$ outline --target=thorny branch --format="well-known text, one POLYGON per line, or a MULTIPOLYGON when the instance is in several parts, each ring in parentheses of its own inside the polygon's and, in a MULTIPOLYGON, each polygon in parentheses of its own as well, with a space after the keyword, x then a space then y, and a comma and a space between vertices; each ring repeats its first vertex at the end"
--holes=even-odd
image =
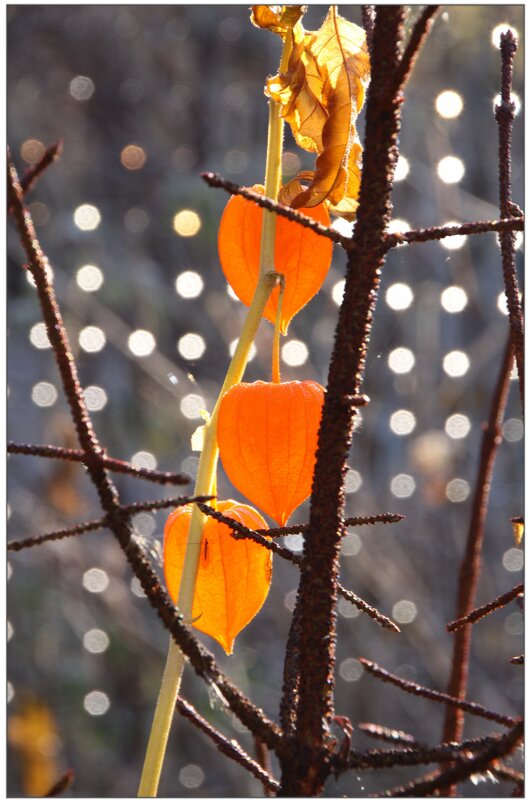
POLYGON ((393 729, 373 723, 364 722, 357 724, 357 728, 369 736, 385 742, 400 744, 406 746, 415 743, 415 739, 412 735, 402 731, 393 729))
POLYGON ((439 10, 440 6, 436 5, 431 5, 425 7, 416 23, 415 24, 395 73, 390 79, 390 87, 388 91, 389 96, 394 97, 398 91, 402 91, 407 82, 412 71, 420 50, 431 29, 435 17, 439 10))
MULTIPOLYGON (((501 61, 501 103, 495 107, 495 116, 498 124, 499 146, 499 180, 501 217, 507 217, 511 212, 511 147, 515 105, 512 101, 511 96, 514 57, 517 50, 517 41, 512 31, 508 30, 501 35, 500 43, 501 61)), ((515 237, 512 233, 502 232, 499 236, 502 260, 502 264, 509 319, 518 371, 521 402, 524 408, 524 322, 515 263, 515 237)))
MULTIPOLYGON (((203 503, 197 503, 202 512, 231 528, 235 539, 250 539, 258 544, 297 566, 303 566, 303 556, 292 552, 287 548, 266 537, 266 530, 253 531, 234 519, 224 515, 217 510, 203 503)), ((351 591, 346 589, 338 581, 337 586, 338 593, 385 628, 400 633, 399 627, 391 620, 351 591)))
POLYGON ((356 410, 344 401, 345 396, 360 395, 367 347, 385 250, 383 240, 390 215, 390 189, 397 158, 397 140, 400 102, 393 98, 385 99, 383 93, 387 75, 397 68, 403 27, 403 9, 399 6, 377 8, 372 51, 372 75, 367 106, 363 175, 357 221, 347 267, 344 296, 339 315, 319 433, 310 508, 310 516, 296 605, 299 610, 298 704, 292 746, 295 759, 287 755, 281 760, 282 772, 280 795, 312 795, 320 793, 328 773, 328 760, 320 755, 328 740, 325 726, 333 715, 333 693, 335 654, 337 577, 344 502, 343 481, 356 410))
MULTIPOLYGON (((517 720, 509 716, 494 712, 477 703, 462 700, 452 696, 423 686, 411 681, 402 679, 387 671, 376 663, 361 657, 360 661, 368 672, 381 680, 392 684, 411 694, 437 702, 443 703, 450 707, 456 708, 511 728, 516 725, 517 720)), ((443 742, 451 742, 445 738, 443 742)))
MULTIPOLYGON (((109 457, 104 452, 99 457, 107 470, 131 475, 137 478, 154 482, 162 485, 167 484, 180 485, 189 484, 190 478, 184 474, 155 470, 148 468, 136 467, 129 463, 121 460, 109 457)), ((48 445, 41 446, 28 444, 21 444, 10 442, 7 447, 7 453, 37 456, 47 458, 59 459, 87 464, 94 457, 89 453, 84 451, 48 445)))
POLYGON ((492 612, 503 607, 520 595, 524 594, 524 584, 520 583, 511 590, 503 594, 492 601, 472 611, 463 617, 448 623, 446 627, 449 632, 453 632, 466 625, 477 622, 492 612))
MULTIPOLYGON (((386 249, 394 248, 402 244, 422 243, 430 241, 434 241, 451 236, 480 234, 490 232, 498 233, 524 230, 524 216, 507 216, 500 220, 467 222, 455 225, 434 226, 422 229, 414 229, 400 233, 380 233, 380 240, 386 249)), ((308 228, 342 246, 347 250, 352 247, 353 237, 345 236, 334 229, 325 226, 300 212, 226 179, 215 173, 203 173, 202 178, 209 186, 223 189, 233 195, 240 195, 247 198, 261 207, 273 211, 289 220, 308 228)))
POLYGON ((188 658, 195 671, 207 681, 216 684, 230 708, 249 729, 271 748, 280 749, 282 740, 280 730, 223 675, 211 654, 197 640, 170 601, 157 576, 134 538, 127 514, 122 512, 117 491, 104 466, 102 449, 97 440, 78 377, 76 365, 70 349, 67 335, 52 285, 48 278, 46 268, 47 261, 38 241, 30 214, 23 204, 23 195, 15 167, 9 158, 9 199, 25 253, 33 276, 49 340, 58 364, 64 391, 82 450, 92 456, 85 465, 99 496, 101 505, 109 519, 109 525, 149 601, 177 644, 188 658))
MULTIPOLYGON (((502 423, 507 400, 513 361, 513 346, 511 334, 508 338, 491 405, 487 426, 483 433, 479 461, 479 469, 474 494, 464 557, 459 570, 456 615, 458 619, 470 613, 474 606, 480 572, 481 553, 495 458, 502 434, 502 423)), ((447 693, 459 699, 465 699, 469 668, 471 633, 471 627, 467 626, 456 631, 453 651, 451 672, 447 693)), ((460 707, 447 707, 446 711, 443 736, 444 741, 459 741, 462 736, 464 721, 464 710, 460 707)))
MULTIPOLYGON (((75 536, 106 527, 111 527, 111 521, 108 515, 96 520, 44 534, 13 541, 7 543, 7 550, 18 551, 49 542, 75 536)), ((132 516, 145 511, 152 511, 183 506, 195 502, 201 502, 211 500, 211 496, 197 496, 174 498, 143 502, 136 502, 120 507, 124 516, 132 516)))
POLYGON ((181 715, 186 718, 195 726, 207 735, 214 743, 220 752, 224 754, 246 769, 262 783, 263 787, 274 791, 278 789, 279 785, 268 772, 263 769, 259 764, 248 755, 235 740, 229 740, 207 722, 196 710, 191 704, 180 697, 177 698, 176 706, 181 715))
MULTIPOLYGON (((37 164, 29 167, 21 179, 20 184, 23 195, 27 194, 34 186, 43 173, 54 161, 58 160, 62 152, 63 144, 63 140, 58 140, 57 142, 48 147, 42 157, 37 164)), ((8 212, 11 213, 13 207, 9 206, 8 212)))
POLYGON ((448 788, 468 778, 472 775, 487 769, 494 760, 507 756, 516 748, 523 736, 523 721, 518 721, 513 728, 476 756, 465 758, 460 758, 454 765, 433 778, 411 782, 407 785, 395 788, 374 797, 423 797, 448 788))

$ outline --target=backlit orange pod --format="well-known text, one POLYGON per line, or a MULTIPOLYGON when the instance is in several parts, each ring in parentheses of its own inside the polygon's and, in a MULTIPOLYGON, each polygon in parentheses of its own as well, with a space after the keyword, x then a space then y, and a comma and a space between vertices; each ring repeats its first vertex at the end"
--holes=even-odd
POLYGON ((219 411, 217 432, 221 461, 233 485, 261 510, 283 526, 294 510, 310 495, 317 447, 317 438, 325 391, 317 382, 309 380, 281 383, 257 381, 253 383, 241 383, 229 390, 222 399, 219 411))
MULTIPOLYGON (((274 269, 286 277, 281 320, 281 331, 284 335, 292 318, 319 290, 328 272, 332 256, 332 241, 281 216, 277 215, 276 228, 274 269)), ((249 307, 259 278, 261 235, 264 209, 241 196, 233 196, 228 202, 221 219, 218 236, 219 258, 225 277, 240 300, 249 307)), ((323 204, 312 208, 302 208, 298 210, 326 226, 330 225, 329 213, 323 204)), ((279 292, 278 287, 273 290, 264 311, 264 317, 274 324, 276 315, 279 292)), ((260 184, 251 188, 262 195, 264 189, 260 184)))
MULTIPOLYGON (((228 525, 207 516, 203 529, 200 558, 192 610, 193 626, 217 640, 228 654, 232 653, 234 639, 259 611, 267 596, 271 582, 272 568, 272 552, 249 539, 235 540, 228 525)), ((177 602, 192 511, 190 506, 174 509, 166 521, 164 533, 164 571, 166 584, 173 601, 177 602)), ((217 502, 217 511, 252 529, 264 529, 269 528, 261 515, 251 507, 233 500, 226 500, 217 502)))

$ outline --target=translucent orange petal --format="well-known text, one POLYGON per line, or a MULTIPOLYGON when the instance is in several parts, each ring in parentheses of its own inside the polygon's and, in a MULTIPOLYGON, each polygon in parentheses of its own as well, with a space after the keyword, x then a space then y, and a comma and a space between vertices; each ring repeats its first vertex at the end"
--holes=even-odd
MULTIPOLYGON (((211 518, 207 518, 204 527, 192 614, 193 626, 217 640, 228 654, 232 653, 234 639, 258 612, 266 599, 271 581, 272 565, 272 555, 270 551, 249 540, 234 540, 229 527, 211 518)), ((191 514, 191 507, 182 507, 173 511, 167 520, 164 535, 164 570, 167 587, 172 599, 177 603, 191 514)), ((268 528, 265 521, 255 509, 233 500, 219 501, 217 507, 218 511, 252 529, 268 528)))
POLYGON ((258 381, 253 383, 242 383, 234 387, 223 397, 219 412, 217 433, 222 464, 233 485, 251 501, 280 525, 284 525, 291 514, 310 494, 317 446, 317 436, 324 398, 324 388, 314 381, 271 383, 258 381))
MULTIPOLYGON (((332 254, 332 244, 330 240, 277 215, 275 251, 275 271, 285 274, 286 282, 284 295, 281 327, 282 333, 286 333, 290 320, 320 289, 330 266, 332 254)), ((264 210, 241 196, 232 196, 225 209, 220 224, 218 237, 219 257, 225 277, 240 300, 247 305, 251 303, 259 275, 261 231, 264 210)), ((328 212, 324 204, 308 209, 303 207, 300 211, 327 226, 331 223, 328 212)), ((279 292, 278 286, 272 293, 264 311, 264 317, 274 324, 276 314, 279 292)), ((254 185, 252 190, 262 193, 264 188, 260 185, 254 185)))

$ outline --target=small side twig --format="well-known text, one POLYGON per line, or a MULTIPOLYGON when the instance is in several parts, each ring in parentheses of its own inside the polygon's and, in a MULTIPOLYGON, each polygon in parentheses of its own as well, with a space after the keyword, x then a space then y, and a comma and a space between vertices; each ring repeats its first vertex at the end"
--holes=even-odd
POLYGON ((491 232, 499 233, 503 232, 520 231, 524 230, 524 217, 508 217, 504 219, 492 221, 481 221, 469 222, 453 225, 432 226, 428 228, 414 229, 398 233, 387 234, 385 240, 387 248, 392 248, 402 244, 422 243, 439 240, 451 236, 473 235, 491 232))
MULTIPOLYGON (((387 524, 397 523, 405 519, 405 515, 394 513, 382 513, 382 514, 360 517, 348 517, 342 522, 345 527, 351 527, 373 525, 378 523, 387 524)), ((292 534, 300 534, 305 533, 308 529, 308 524, 295 524, 278 528, 264 529, 256 529, 258 533, 273 537, 280 537, 292 534)))
POLYGON ((223 189, 232 195, 240 195, 262 207, 314 231, 318 234, 346 247, 350 245, 351 239, 301 213, 290 207, 273 200, 250 189, 230 181, 215 173, 206 172, 201 174, 202 179, 211 187, 223 189))
POLYGON ((396 766, 412 766, 426 764, 448 762, 472 755, 476 751, 490 748, 502 741, 504 734, 493 734, 485 737, 475 738, 458 743, 445 743, 435 746, 428 746, 417 742, 407 747, 392 749, 373 749, 362 753, 354 751, 350 753, 348 760, 349 767, 356 770, 389 768, 396 766))
MULTIPOLYGON (((108 470, 131 475, 137 478, 154 482, 162 485, 167 484, 182 485, 190 483, 190 478, 185 474, 154 470, 149 468, 136 467, 129 463, 121 460, 109 457, 103 452, 100 458, 108 470)), ((27 455, 77 462, 87 465, 93 457, 90 453, 80 450, 47 445, 37 445, 9 442, 7 446, 7 453, 27 455)))
POLYGON ((229 740, 205 720, 190 703, 179 696, 176 703, 178 712, 209 737, 221 753, 227 756, 247 770, 262 783, 265 790, 277 791, 279 785, 273 778, 268 771, 263 768, 244 751, 236 740, 229 740))
POLYGON ((431 5, 425 7, 414 26, 397 69, 391 79, 391 86, 389 90, 390 94, 394 95, 397 90, 402 90, 407 82, 411 73, 420 50, 429 33, 440 6, 436 5, 431 5))
POLYGON ((487 770, 494 760, 506 756, 515 749, 523 736, 523 721, 519 721, 512 729, 476 756, 459 759, 454 765, 433 778, 411 782, 404 786, 397 787, 375 796, 376 797, 424 797, 446 789, 468 778, 473 774, 487 770))
MULTIPOLYGON (((111 521, 108 515, 96 520, 44 534, 13 541, 7 543, 7 550, 18 551, 53 541, 75 536, 106 527, 111 527, 111 521)), ((183 506, 191 503, 211 500, 211 496, 198 496, 194 497, 187 497, 173 498, 144 502, 136 502, 132 504, 121 506, 122 517, 132 516, 143 511, 152 511, 183 506)))
MULTIPOLYGON (((250 529, 245 526, 204 503, 198 503, 200 510, 205 514, 228 526, 232 530, 234 539, 249 539, 299 567, 303 564, 303 556, 295 553, 264 535, 268 532, 262 530, 264 534, 250 529)), ((338 583, 337 588, 339 594, 365 613, 383 627, 390 631, 400 632, 399 627, 391 620, 358 596, 338 583)))
POLYGON ((75 780, 75 773, 73 769, 68 769, 58 780, 43 797, 56 797, 60 795, 72 786, 75 780))
POLYGON ((509 662, 515 665, 524 665, 524 654, 523 654, 512 657, 509 662))
POLYGON ((517 720, 509 716, 494 712, 479 704, 474 702, 465 701, 449 695, 401 678, 392 674, 374 662, 360 657, 360 662, 369 673, 385 682, 392 684, 411 694, 448 705, 508 727, 513 727, 517 724, 517 720))
MULTIPOLYGON (((28 168, 20 180, 20 184, 23 195, 27 194, 34 186, 45 170, 55 161, 59 159, 62 153, 63 145, 63 140, 60 139, 46 149, 42 157, 38 163, 28 168)), ((11 204, 8 209, 8 213, 12 212, 11 204)))
POLYGON ((524 594, 524 584, 520 583, 511 590, 505 593, 488 603, 471 611, 471 612, 464 616, 447 624, 447 631, 452 632, 457 630, 463 626, 477 622, 492 612, 503 607, 520 595, 524 594))
POLYGON ((406 746, 414 745, 416 742, 415 738, 410 734, 403 731, 393 729, 373 723, 365 722, 356 725, 356 728, 371 737, 385 742, 399 744, 406 746))

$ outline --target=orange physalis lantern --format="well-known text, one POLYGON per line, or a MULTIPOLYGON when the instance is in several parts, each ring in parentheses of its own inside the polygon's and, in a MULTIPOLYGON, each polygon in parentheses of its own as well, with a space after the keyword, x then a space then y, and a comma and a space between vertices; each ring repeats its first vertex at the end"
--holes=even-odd
POLYGON ((316 382, 310 380, 302 382, 270 383, 260 381, 239 384, 228 391, 222 399, 219 412, 217 433, 221 459, 227 474, 236 488, 280 525, 284 525, 294 510, 310 495, 315 461, 318 431, 324 398, 324 388, 316 382))
MULTIPOLYGON (((217 640, 228 654, 232 653, 234 639, 259 611, 266 599, 271 581, 272 567, 272 552, 248 539, 236 540, 232 537, 230 527, 208 516, 203 529, 200 559, 195 589, 192 612, 193 626, 217 640)), ((164 570, 167 587, 172 599, 177 602, 192 511, 189 506, 175 509, 167 520, 164 533, 164 570)), ((217 502, 217 511, 252 529, 264 529, 268 527, 261 515, 253 508, 233 500, 217 502)))
MULTIPOLYGON (((286 334, 291 319, 320 289, 330 266, 332 254, 332 244, 330 240, 281 216, 277 216, 276 227, 274 270, 286 277, 281 320, 281 333, 286 334)), ((264 209, 241 196, 233 196, 228 202, 221 219, 218 237, 219 256, 223 272, 232 289, 243 303, 249 306, 253 297, 259 276, 261 236, 264 209)), ((330 225, 329 213, 324 205, 298 210, 326 226, 330 225)), ((279 289, 275 287, 266 305, 263 316, 274 324, 277 310, 279 289)), ((262 185, 256 185, 251 188, 258 193, 263 193, 262 185)))

